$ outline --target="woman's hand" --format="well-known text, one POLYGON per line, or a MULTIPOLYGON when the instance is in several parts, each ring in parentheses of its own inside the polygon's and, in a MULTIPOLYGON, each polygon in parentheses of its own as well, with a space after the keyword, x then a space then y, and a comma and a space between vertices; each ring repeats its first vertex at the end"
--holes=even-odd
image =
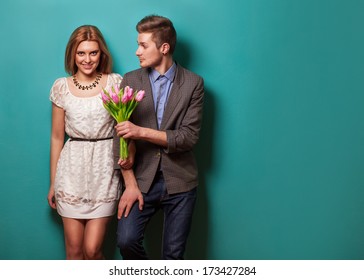
POLYGON ((124 180, 125 186, 125 190, 124 190, 119 202, 118 207, 117 218, 120 219, 123 217, 127 217, 128 216, 130 211, 134 204, 134 203, 138 203, 138 207, 140 211, 142 211, 144 203, 143 195, 142 194, 138 186, 134 173, 132 169, 125 170, 121 170, 124 180))
POLYGON ((54 187, 51 185, 47 198, 49 206, 54 209, 56 209, 56 205, 55 194, 54 187))
POLYGON ((129 214, 132 207, 133 207, 134 203, 138 203, 138 207, 140 211, 142 211, 144 203, 144 201, 143 196, 138 187, 134 187, 130 188, 126 188, 123 193, 123 194, 120 199, 118 206, 117 218, 120 219, 124 216, 126 218, 129 214))
POLYGON ((129 140, 128 148, 129 154, 127 158, 128 159, 123 160, 120 158, 118 162, 122 169, 130 169, 133 167, 135 158, 136 150, 135 143, 132 139, 130 142, 129 140))
POLYGON ((123 160, 120 158, 118 162, 118 164, 119 164, 121 168, 125 169, 129 169, 133 167, 134 161, 135 160, 131 159, 131 157, 126 158, 128 159, 123 160))

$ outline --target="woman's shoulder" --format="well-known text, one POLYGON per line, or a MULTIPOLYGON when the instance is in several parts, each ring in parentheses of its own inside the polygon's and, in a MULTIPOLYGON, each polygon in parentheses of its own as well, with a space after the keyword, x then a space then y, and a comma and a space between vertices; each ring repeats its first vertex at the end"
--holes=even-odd
POLYGON ((120 84, 123 79, 123 77, 118 73, 110 73, 109 76, 112 83, 113 84, 120 84))
POLYGON ((68 92, 67 79, 66 77, 60 77, 62 78, 57 78, 54 82, 50 91, 49 99, 56 105, 59 107, 64 108, 65 104, 65 98, 68 92))
POLYGON ((67 78, 65 77, 62 77, 58 78, 54 81, 52 86, 51 91, 54 91, 60 93, 64 93, 66 91, 67 83, 67 78))

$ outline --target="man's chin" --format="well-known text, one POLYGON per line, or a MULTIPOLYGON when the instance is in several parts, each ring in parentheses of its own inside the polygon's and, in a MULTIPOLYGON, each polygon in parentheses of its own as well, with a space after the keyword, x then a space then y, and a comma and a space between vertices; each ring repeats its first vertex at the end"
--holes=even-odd
POLYGON ((145 68, 149 66, 144 62, 140 62, 140 67, 145 68))

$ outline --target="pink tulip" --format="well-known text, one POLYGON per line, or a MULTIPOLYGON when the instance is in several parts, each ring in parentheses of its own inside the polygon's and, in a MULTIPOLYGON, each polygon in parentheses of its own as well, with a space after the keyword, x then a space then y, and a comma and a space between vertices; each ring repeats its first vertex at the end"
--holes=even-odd
POLYGON ((110 100, 108 96, 103 92, 101 92, 101 96, 103 103, 107 104, 109 101, 110 100))
POLYGON ((143 99, 145 95, 145 91, 143 90, 141 90, 136 94, 135 99, 138 103, 139 102, 143 99))
POLYGON ((124 104, 126 104, 129 100, 126 94, 124 92, 124 94, 121 99, 121 102, 124 104))
POLYGON ((119 86, 117 85, 116 85, 113 87, 112 88, 116 94, 119 94, 120 90, 119 86))
POLYGON ((118 104, 120 100, 119 101, 119 96, 115 93, 111 91, 110 96, 114 102, 114 103, 118 104))
POLYGON ((126 97, 128 100, 128 101, 132 100, 133 96, 133 89, 128 86, 126 86, 124 90, 124 95, 126 95, 126 97))
POLYGON ((124 90, 124 93, 121 100, 124 104, 132 100, 133 98, 133 89, 128 86, 126 86, 124 90))

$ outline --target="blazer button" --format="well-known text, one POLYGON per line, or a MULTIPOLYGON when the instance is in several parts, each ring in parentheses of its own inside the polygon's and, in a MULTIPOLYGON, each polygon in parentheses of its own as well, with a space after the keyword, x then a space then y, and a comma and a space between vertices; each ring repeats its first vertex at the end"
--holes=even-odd
POLYGON ((157 157, 160 157, 161 155, 160 151, 159 153, 158 151, 156 154, 157 157))

